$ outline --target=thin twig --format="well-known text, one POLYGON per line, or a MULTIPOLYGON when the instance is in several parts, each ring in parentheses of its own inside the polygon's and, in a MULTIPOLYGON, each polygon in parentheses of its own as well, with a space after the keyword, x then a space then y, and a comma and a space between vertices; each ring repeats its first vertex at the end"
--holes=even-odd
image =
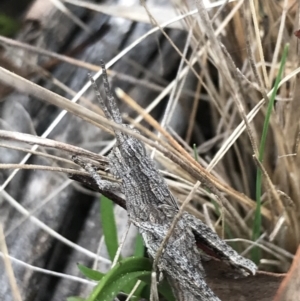
POLYGON ((24 152, 33 154, 39 156, 51 159, 56 161, 60 161, 66 163, 74 165, 76 165, 73 161, 56 156, 41 152, 37 151, 35 151, 25 148, 17 147, 12 145, 8 145, 0 143, 0 147, 5 148, 11 149, 24 152))
MULTIPOLYGON (((53 271, 46 269, 41 268, 27 263, 21 260, 15 258, 7 254, 7 256, 12 262, 24 267, 24 268, 47 275, 48 275, 61 278, 62 279, 70 280, 74 282, 82 283, 91 286, 95 286, 96 283, 92 281, 88 280, 78 277, 66 274, 53 271)), ((0 257, 4 258, 5 255, 1 252, 0 253, 0 257)))
POLYGON ((256 13, 255 9, 254 2, 253 0, 250 0, 250 8, 252 16, 254 27, 255 34, 258 48, 260 59, 262 66, 262 72, 265 85, 266 88, 270 88, 270 82, 269 84, 268 79, 265 62, 262 45, 260 37, 260 31, 256 13))
POLYGON ((2 224, 0 224, 0 247, 2 252, 2 256, 4 261, 5 268, 9 281, 14 299, 16 301, 22 301, 21 295, 19 291, 18 287, 14 274, 10 260, 7 247, 4 236, 2 224))
POLYGON ((117 250, 112 264, 111 267, 112 268, 116 265, 119 259, 120 255, 122 249, 127 236, 130 228, 131 223, 132 222, 128 221, 125 232, 123 234, 121 241, 117 250))
POLYGON ((92 252, 72 242, 61 235, 42 222, 37 218, 33 216, 31 216, 29 211, 27 210, 18 202, 4 190, 1 193, 4 199, 19 212, 23 215, 25 216, 29 216, 29 220, 34 224, 38 226, 41 230, 42 229, 50 235, 64 243, 70 247, 82 253, 91 258, 97 258, 97 257, 102 261, 106 263, 111 263, 111 261, 92 252))
MULTIPOLYGON (((248 7, 249 3, 246 1, 245 3, 244 1, 244 6, 242 19, 244 20, 244 30, 246 38, 246 48, 251 69, 255 78, 255 79, 259 86, 261 94, 267 104, 269 101, 268 97, 258 72, 257 66, 256 66, 254 54, 252 50, 252 45, 251 34, 250 17, 248 13, 248 7)), ((266 73, 266 68, 264 65, 264 59, 260 62, 262 62, 263 75, 266 76, 265 71, 266 73)), ((266 86, 267 88, 268 86, 268 82, 265 82, 266 86)), ((263 51, 259 49, 261 46, 258 45, 259 51, 263 51)), ((257 43, 261 42, 257 41, 257 43)))

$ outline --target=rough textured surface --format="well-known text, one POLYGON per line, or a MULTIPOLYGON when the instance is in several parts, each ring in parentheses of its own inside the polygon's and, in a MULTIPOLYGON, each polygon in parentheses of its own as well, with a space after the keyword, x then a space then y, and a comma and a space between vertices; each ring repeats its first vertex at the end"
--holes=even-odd
MULTIPOLYGON (((167 235, 172 222, 179 210, 177 202, 171 193, 164 179, 160 174, 153 161, 149 156, 143 143, 131 135, 115 129, 116 144, 108 156, 110 166, 109 170, 116 178, 121 180, 121 184, 112 183, 102 179, 89 162, 81 164, 88 172, 101 190, 121 191, 125 195, 128 215, 130 220, 139 230, 143 238, 149 254, 154 260, 164 239, 167 235)), ((205 280, 205 272, 201 263, 201 254, 197 247, 194 231, 199 238, 203 245, 220 259, 229 263, 239 272, 245 276, 256 273, 257 268, 254 263, 238 254, 222 240, 206 225, 189 214, 185 212, 179 219, 170 236, 158 261, 157 268, 171 279, 170 283, 177 282, 175 292, 179 300, 188 298, 188 300, 216 301, 220 300, 209 287, 205 280)), ((102 98, 100 91, 95 82, 91 79, 100 105, 107 119, 128 128, 123 122, 122 117, 110 89, 104 64, 102 61, 102 74, 105 92, 106 100, 102 98)), ((80 163, 76 158, 75 163, 80 163)))

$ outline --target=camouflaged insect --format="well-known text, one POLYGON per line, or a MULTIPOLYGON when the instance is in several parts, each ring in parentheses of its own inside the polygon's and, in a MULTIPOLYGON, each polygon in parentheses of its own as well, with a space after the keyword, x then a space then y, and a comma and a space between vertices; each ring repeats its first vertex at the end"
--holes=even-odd
MULTIPOLYGON (((102 179, 90 163, 80 163, 93 178, 101 191, 120 191, 126 196, 126 205, 129 219, 140 231, 150 256, 154 259, 161 244, 169 229, 173 219, 179 210, 178 203, 171 193, 164 179, 160 174, 153 161, 148 155, 143 143, 129 134, 114 129, 117 142, 110 154, 108 155, 110 172, 117 178, 121 180, 121 184, 112 183, 102 179)), ((191 300, 214 301, 220 300, 208 286, 205 280, 205 272, 201 263, 201 255, 196 243, 195 236, 200 239, 205 248, 246 276, 250 274, 255 274, 257 267, 253 262, 241 256, 222 240, 205 224, 188 213, 184 213, 177 223, 163 252, 158 261, 158 268, 168 279, 178 300, 191 300)), ((106 101, 104 101, 95 82, 91 80, 101 107, 108 119, 126 127, 122 120, 120 113, 110 89, 104 63, 101 62, 102 66, 104 86, 106 94, 106 101)))

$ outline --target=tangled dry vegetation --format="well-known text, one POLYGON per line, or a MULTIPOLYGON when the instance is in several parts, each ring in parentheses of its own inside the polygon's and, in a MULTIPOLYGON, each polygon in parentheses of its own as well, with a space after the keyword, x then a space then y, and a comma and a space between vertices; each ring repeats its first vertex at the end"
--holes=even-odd
MULTIPOLYGON (((300 109, 298 102, 300 85, 299 80, 299 41, 295 33, 299 28, 299 5, 297 1, 241 1, 227 3, 209 10, 210 22, 206 18, 202 1, 196 1, 196 7, 189 6, 185 1, 174 1, 174 7, 179 17, 170 18, 167 12, 173 9, 162 7, 159 20, 154 8, 134 6, 127 17, 140 22, 149 22, 154 27, 147 33, 106 63, 109 69, 128 52, 151 34, 161 32, 180 56, 177 74, 146 107, 142 108, 135 97, 116 87, 116 96, 136 113, 125 119, 137 127, 141 133, 141 138, 148 146, 173 192, 182 204, 198 179, 203 179, 203 175, 211 179, 216 187, 226 198, 226 203, 209 190, 204 182, 186 209, 211 226, 239 252, 256 261, 260 270, 281 273, 287 272, 292 262, 300 241, 300 164, 298 152, 300 137, 299 121, 300 109), (179 49, 172 40, 169 27, 176 27, 187 32, 183 48, 179 49), (182 133, 177 133, 170 124, 179 104, 182 108, 181 115, 175 115, 177 123, 188 121, 182 133), (161 119, 157 121, 149 114, 163 99, 167 102, 161 119), (196 78, 196 85, 191 88, 189 81, 191 76, 196 78), (261 137, 268 126, 265 144, 261 137), (284 49, 289 44, 287 57, 284 59, 284 49)), ((20 92, 32 95, 70 112, 99 128, 111 133, 111 125, 96 106, 82 96, 89 87, 89 82, 74 97, 72 102, 31 82, 28 73, 24 78, 1 67, 0 79, 7 87, 12 87, 20 92), (74 102, 81 98, 80 105, 74 102)), ((49 157, 54 163, 50 166, 32 166, 24 159, 19 165, 14 162, 1 162, 0 169, 14 169, 15 173, 3 180, 0 189, 3 193, 18 169, 41 169, 81 175, 86 174, 74 168, 74 164, 66 159, 62 162, 61 156, 49 157)), ((18 133, 1 130, 0 137, 4 148, 4 140, 23 142, 79 154, 85 154, 85 150, 44 138, 39 138, 18 133)), ((0 37, 1 44, 48 56, 92 71, 99 70, 94 77, 99 78, 102 72, 99 67, 53 53, 15 41, 0 37)), ((88 8, 123 17, 128 11, 112 6, 98 5, 88 8)), ((23 145, 20 150, 32 155, 45 156, 45 152, 38 152, 36 146, 30 150, 23 145)), ((113 144, 112 140, 101 151, 101 155, 107 153, 113 144)), ((80 1, 68 1, 77 7, 85 4, 80 1)), ((15 144, 6 142, 6 148, 16 149, 15 144)), ((116 71, 109 71, 111 76, 116 76, 116 71)), ((151 86, 151 79, 146 83, 151 86)))

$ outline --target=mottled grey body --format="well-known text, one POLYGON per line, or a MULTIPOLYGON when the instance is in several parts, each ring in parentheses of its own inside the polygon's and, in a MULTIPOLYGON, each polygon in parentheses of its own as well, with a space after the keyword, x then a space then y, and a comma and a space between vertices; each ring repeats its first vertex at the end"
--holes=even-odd
MULTIPOLYGON (((177 202, 171 193, 164 179, 156 168, 152 159, 147 155, 144 144, 136 138, 118 130, 114 130, 117 142, 111 153, 108 155, 111 173, 122 182, 120 187, 107 181, 102 180, 89 163, 83 166, 95 180, 100 189, 106 190, 119 188, 125 195, 128 214, 130 220, 139 230, 142 235, 150 256, 154 259, 162 242, 168 231, 173 220, 179 209, 177 202)), ((205 282, 205 273, 202 266, 200 252, 196 245, 195 234, 200 237, 206 247, 223 260, 227 262, 245 275, 250 274, 255 274, 256 266, 249 260, 242 257, 215 234, 210 228, 190 214, 184 213, 179 220, 158 261, 158 268, 170 281, 179 300, 189 300, 218 301, 219 299, 205 282)), ((92 79, 101 107, 107 118, 122 125, 122 119, 110 90, 104 64, 102 64, 104 84, 107 98, 107 105, 103 100, 96 85, 92 79)))

